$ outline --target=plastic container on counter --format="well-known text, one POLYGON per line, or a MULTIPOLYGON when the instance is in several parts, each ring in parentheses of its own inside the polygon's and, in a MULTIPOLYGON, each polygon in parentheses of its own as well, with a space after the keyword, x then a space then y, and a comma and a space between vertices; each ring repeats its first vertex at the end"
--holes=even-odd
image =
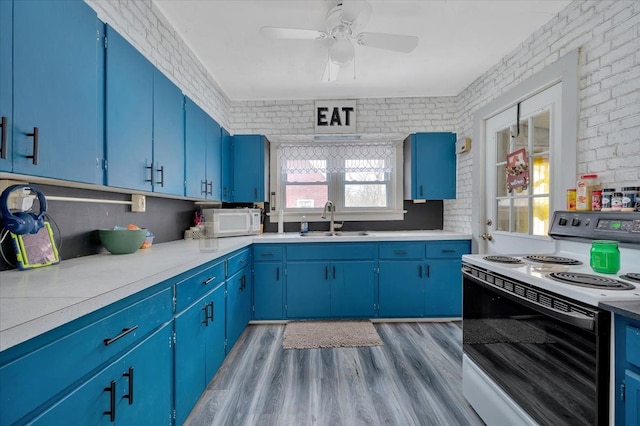
POLYGON ((600 190, 600 185, 597 174, 583 174, 577 182, 576 193, 576 210, 583 211, 589 211, 592 207, 592 194, 594 190, 600 190))
POLYGON ((639 194, 640 188, 638 187, 622 187, 622 203, 621 210, 624 212, 632 212, 636 210, 638 203, 639 194))
POLYGON ((602 211, 610 211, 611 209, 611 203, 613 195, 615 192, 615 188, 605 188, 603 189, 602 190, 602 211))
POLYGON ((612 196, 611 202, 611 206, 610 210, 613 211, 621 211, 622 207, 622 203, 623 193, 621 192, 614 192, 612 196))
POLYGON ((572 189, 567 189, 567 207, 566 205, 567 210, 571 211, 575 211, 576 209, 576 189, 574 188, 572 189))

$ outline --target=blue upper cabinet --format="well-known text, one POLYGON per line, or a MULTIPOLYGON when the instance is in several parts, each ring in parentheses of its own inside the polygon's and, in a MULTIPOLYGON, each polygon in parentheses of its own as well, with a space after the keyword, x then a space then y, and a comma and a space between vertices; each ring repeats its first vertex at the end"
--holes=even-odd
POLYGON ((222 201, 229 202, 233 202, 233 150, 232 141, 233 139, 226 129, 222 128, 221 131, 222 159, 222 201))
POLYGON ((189 98, 185 96, 185 150, 186 156, 185 160, 186 168, 186 197, 205 198, 208 191, 208 184, 206 176, 206 162, 203 158, 206 154, 207 114, 189 98))
POLYGON ((11 129, 12 125, 12 59, 12 26, 13 2, 9 1, 0 1, 0 117, 2 121, 0 131, 1 136, 0 143, 0 171, 12 171, 12 133, 11 129))
POLYGON ((269 169, 269 155, 268 142, 264 135, 234 135, 232 143, 233 145, 233 202, 262 202, 268 200, 268 180, 266 176, 269 169))
POLYGON ((154 173, 152 168, 153 92, 153 66, 148 60, 111 27, 107 25, 106 34, 107 39, 106 60, 106 143, 107 165, 107 185, 111 186, 150 191, 154 173))
POLYGON ((437 133, 418 133, 410 135, 404 142, 404 199, 425 199, 429 200, 456 199, 456 163, 455 150, 456 134, 447 132, 437 133))
MULTIPOLYGON (((12 141, 13 172, 17 173, 91 183, 101 183, 100 161, 102 145, 102 130, 98 128, 99 118, 99 98, 97 83, 103 71, 98 60, 103 45, 100 36, 100 23, 95 12, 81 0, 68 1, 16 1, 13 5, 13 129, 12 141)), ((0 8, 2 15, 2 58, 1 62, 2 84, 2 116, 6 115, 5 75, 12 64, 6 62, 6 48, 8 11, 12 7, 2 0, 0 8)))
POLYGON ((215 200, 222 200, 222 157, 221 126, 213 119, 207 116, 206 135, 206 149, 205 153, 206 173, 206 177, 208 181, 208 189, 207 198, 215 200))
POLYGON ((180 89, 159 71, 155 68, 153 80, 153 192, 177 195, 184 195, 185 150, 184 149, 184 115, 183 108, 184 98, 180 89))

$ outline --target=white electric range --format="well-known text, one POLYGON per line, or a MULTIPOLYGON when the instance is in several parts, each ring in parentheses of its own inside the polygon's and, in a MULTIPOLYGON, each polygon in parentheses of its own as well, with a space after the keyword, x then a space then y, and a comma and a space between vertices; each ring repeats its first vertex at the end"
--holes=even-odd
POLYGON ((555 212, 549 234, 557 239, 555 252, 524 255, 463 255, 463 394, 487 424, 599 424, 608 424, 610 416, 609 401, 611 314, 597 306, 603 301, 640 300, 640 213, 600 212, 555 212), (594 273, 589 264, 592 240, 616 240, 620 246, 620 270, 615 274, 594 273))

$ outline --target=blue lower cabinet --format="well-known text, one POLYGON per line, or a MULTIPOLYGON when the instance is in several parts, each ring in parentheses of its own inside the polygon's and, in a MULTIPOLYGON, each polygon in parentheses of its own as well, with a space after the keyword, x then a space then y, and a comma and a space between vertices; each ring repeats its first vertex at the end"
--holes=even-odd
POLYGON ((33 420, 33 424, 44 425, 103 425, 116 424, 129 425, 133 424, 162 425, 172 425, 172 379, 173 351, 171 343, 172 323, 167 324, 91 378, 85 381, 57 403, 33 420))
POLYGON ((287 271, 286 308, 286 314, 288 318, 325 318, 331 316, 330 265, 326 262, 319 261, 313 262, 287 262, 287 271))
POLYGON ((332 273, 332 277, 330 289, 331 295, 331 301, 330 308, 332 317, 344 318, 351 317, 364 317, 369 318, 375 316, 375 261, 346 261, 344 262, 333 262, 331 266, 332 273))
POLYGON ((225 305, 224 295, 225 287, 223 283, 196 301, 186 309, 175 317, 175 331, 176 335, 175 356, 175 398, 176 424, 182 424, 224 359, 225 305))
POLYGON ((379 261, 379 311, 378 313, 380 317, 423 317, 425 310, 425 288, 426 266, 424 261, 379 261))
POLYGON ((625 370, 625 382, 626 386, 625 393, 625 426, 636 426, 640 424, 640 375, 629 370, 625 370))
POLYGON ((427 279, 425 287, 425 315, 433 317, 460 317, 462 312, 462 293, 461 260, 450 259, 431 259, 427 261, 427 279))
POLYGON ((283 319, 283 293, 284 271, 282 262, 256 262, 254 265, 254 294, 253 317, 257 320, 276 320, 283 319))
POLYGON ((227 279, 226 326, 226 337, 227 353, 229 353, 233 346, 244 330, 250 320, 251 314, 251 295, 253 283, 252 267, 249 265, 241 269, 234 275, 227 279))
POLYGON ((614 318, 615 346, 615 420, 615 426, 636 426, 640 424, 640 321, 616 314, 614 318))

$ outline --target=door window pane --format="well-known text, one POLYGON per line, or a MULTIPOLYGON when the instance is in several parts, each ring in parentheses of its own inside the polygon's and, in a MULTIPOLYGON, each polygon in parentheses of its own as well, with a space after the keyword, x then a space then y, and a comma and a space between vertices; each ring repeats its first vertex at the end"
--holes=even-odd
POLYGON ((500 231, 510 231, 510 209, 511 199, 498 199, 497 202, 497 220, 496 229, 500 231))
POLYGON ((529 233, 529 198, 514 198, 513 219, 513 228, 512 232, 522 233, 527 234, 529 233))

